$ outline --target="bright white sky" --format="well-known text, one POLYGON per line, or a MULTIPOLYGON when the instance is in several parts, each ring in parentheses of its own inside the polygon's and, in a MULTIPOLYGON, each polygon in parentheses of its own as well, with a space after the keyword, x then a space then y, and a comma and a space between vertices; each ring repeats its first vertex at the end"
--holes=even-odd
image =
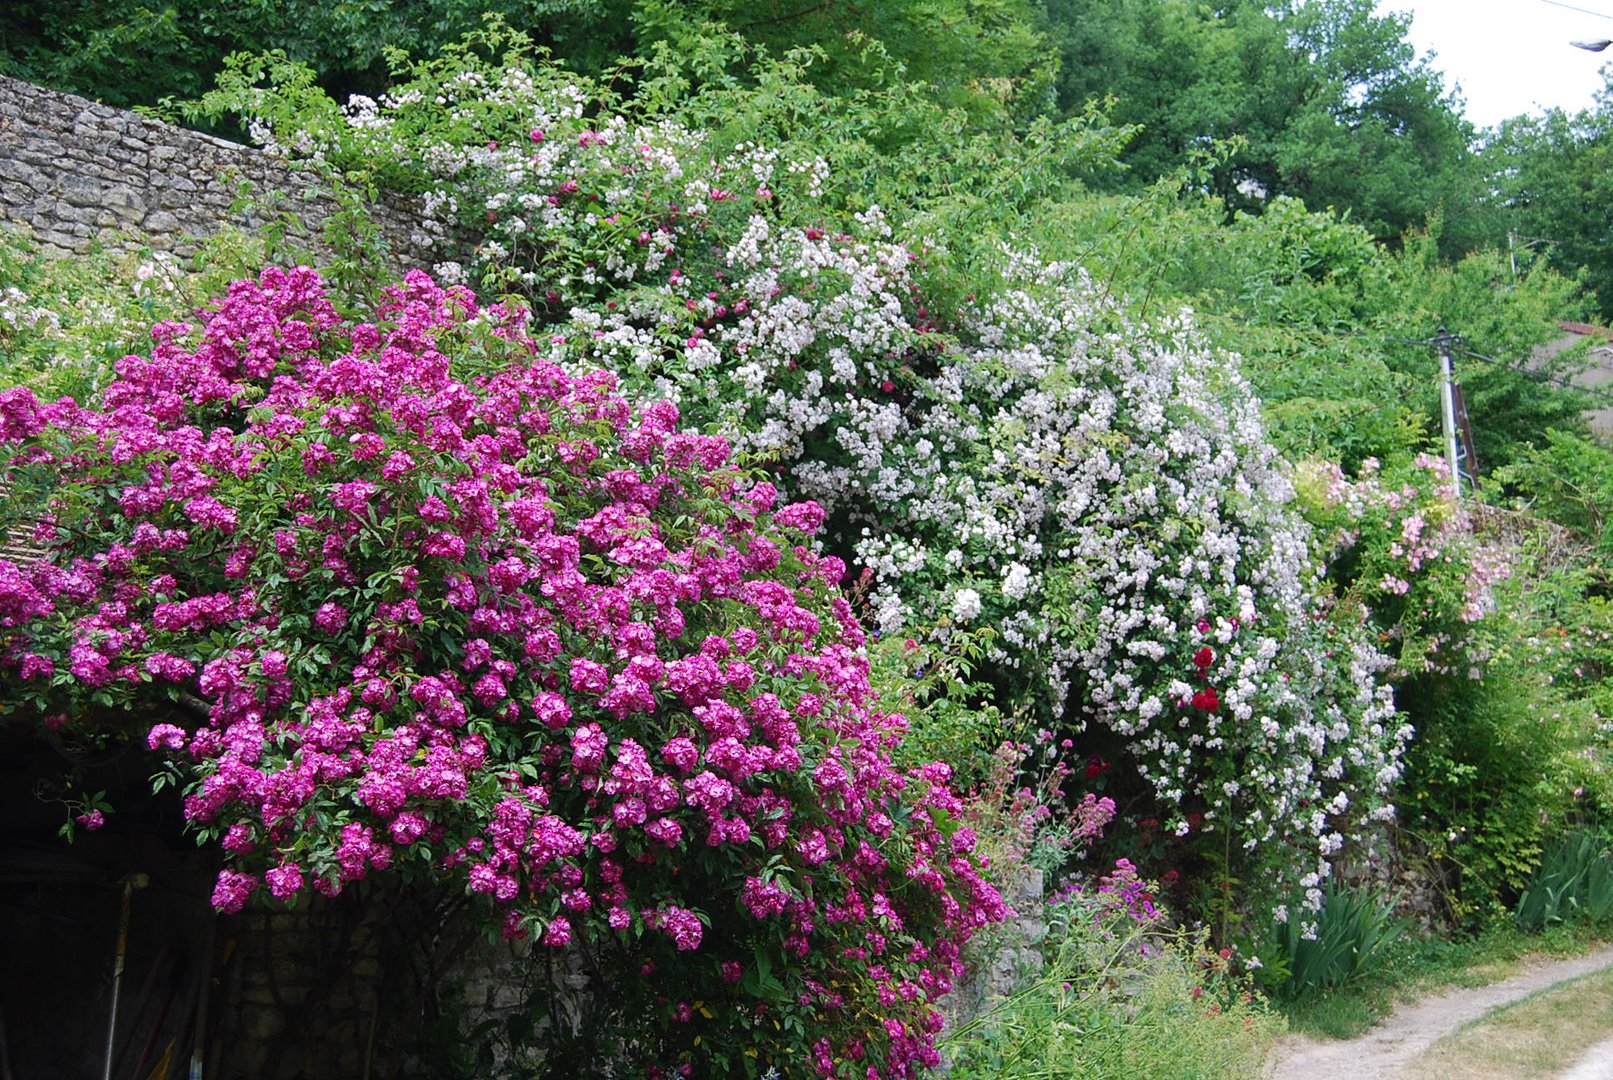
POLYGON ((1408 38, 1420 53, 1435 52, 1434 66, 1446 74, 1447 87, 1459 87, 1468 120, 1482 128, 1514 115, 1556 106, 1571 112, 1591 106, 1594 92, 1604 84, 1598 71, 1603 63, 1613 61, 1613 47, 1600 54, 1573 48, 1568 41, 1613 38, 1613 0, 1563 0, 1582 11, 1571 10, 1540 0, 1378 0, 1379 13, 1408 12, 1414 16, 1408 38))

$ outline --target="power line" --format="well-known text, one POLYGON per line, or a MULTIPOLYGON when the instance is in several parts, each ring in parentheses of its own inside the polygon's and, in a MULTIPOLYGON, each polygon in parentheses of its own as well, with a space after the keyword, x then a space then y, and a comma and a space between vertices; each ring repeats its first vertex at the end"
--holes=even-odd
POLYGON ((1589 387, 1580 385, 1545 372, 1532 369, 1523 365, 1504 361, 1465 349, 1455 350, 1462 355, 1512 371, 1542 383, 1583 395, 1602 404, 1613 405, 1613 393, 1599 387, 1589 387))
MULTIPOLYGON (((1426 393, 1428 388, 1420 383, 1413 382, 1387 401, 1374 401, 1342 413, 1335 413, 1334 422, 1325 426, 1308 425, 1304 432, 1295 431, 1291 438, 1281 439, 1283 452, 1291 452, 1310 440, 1328 440, 1358 420, 1404 404, 1414 395, 1426 393)), ((1457 354, 1519 374, 1537 382, 1582 395, 1598 404, 1613 406, 1613 393, 1599 388, 1581 386, 1546 372, 1535 370, 1521 364, 1507 362, 1458 346, 1451 350, 1457 354)), ((1351 339, 1374 338, 1381 342, 1428 348, 1438 345, 1438 338, 1413 339, 1366 330, 1351 331, 1341 334, 1312 330, 1314 335, 1325 340, 1341 341, 1351 339)))
POLYGON ((1542 2, 1577 12, 1604 18, 1613 19, 1613 15, 1584 8, 1562 2, 1562 0, 1542 0, 1542 2))

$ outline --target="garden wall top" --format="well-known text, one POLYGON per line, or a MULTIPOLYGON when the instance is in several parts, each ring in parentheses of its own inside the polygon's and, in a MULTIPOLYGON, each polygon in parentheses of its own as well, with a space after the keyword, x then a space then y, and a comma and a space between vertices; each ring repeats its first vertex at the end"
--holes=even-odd
MULTIPOLYGON (((194 251, 200 241, 230 224, 255 231, 270 218, 264 200, 276 200, 313 231, 339 208, 320 177, 269 153, 0 75, 0 221, 29 228, 47 252, 86 253, 97 240, 115 247, 139 243, 184 256, 194 251), (235 209, 243 182, 250 184, 256 205, 245 211, 235 209)), ((407 199, 385 197, 369 211, 387 239, 398 267, 428 266, 443 230, 407 199)))

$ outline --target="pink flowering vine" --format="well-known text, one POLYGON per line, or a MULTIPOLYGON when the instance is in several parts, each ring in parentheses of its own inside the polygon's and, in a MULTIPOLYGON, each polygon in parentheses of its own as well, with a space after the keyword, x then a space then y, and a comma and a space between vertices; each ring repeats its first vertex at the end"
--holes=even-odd
POLYGON ((526 315, 412 273, 386 294, 373 324, 343 320, 312 271, 296 268, 236 283, 197 326, 157 325, 150 355, 125 357, 99 403, 39 402, 27 390, 0 391, 0 460, 17 505, 35 521, 44 559, 0 564, 0 694, 43 715, 128 716, 125 734, 168 756, 187 781, 184 810, 191 827, 225 849, 212 903, 230 913, 257 899, 336 894, 377 872, 458 884, 503 932, 551 949, 586 948, 603 983, 591 991, 638 1024, 627 1051, 645 1072, 711 1074, 735 1060, 792 1063, 813 1043, 823 1073, 903 1077, 936 1063, 937 999, 951 988, 964 942, 1005 910, 978 870, 945 765, 900 771, 890 761, 904 721, 876 712, 861 630, 837 587, 845 567, 809 546, 825 514, 811 502, 783 506, 733 464, 726 440, 681 430, 674 405, 624 400, 611 374, 560 367, 524 330, 526 315))

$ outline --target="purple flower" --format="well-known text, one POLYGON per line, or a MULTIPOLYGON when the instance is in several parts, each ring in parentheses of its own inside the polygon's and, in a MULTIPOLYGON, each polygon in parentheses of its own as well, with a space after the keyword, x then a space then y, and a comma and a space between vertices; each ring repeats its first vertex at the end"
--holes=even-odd
POLYGON ((597 772, 602 764, 608 744, 608 738, 599 724, 591 723, 572 733, 572 766, 582 772, 589 773, 597 772))
POLYGON ((170 750, 178 750, 184 747, 187 737, 186 732, 178 726, 168 723, 160 723, 153 726, 150 730, 147 737, 148 748, 154 751, 164 747, 170 750))
POLYGON ((318 608, 313 621, 315 626, 320 630, 328 634, 336 634, 346 627, 348 612, 343 606, 333 601, 327 601, 318 608))
POLYGON ((237 871, 227 869, 220 871, 211 899, 212 905, 221 912, 231 914, 240 912, 257 887, 258 881, 255 876, 237 871))
POLYGON ((531 704, 534 715, 546 727, 551 730, 557 730, 565 726, 573 716, 571 710, 565 699, 560 694, 549 691, 542 691, 535 696, 531 704))
POLYGON ((693 912, 675 905, 667 905, 653 913, 654 925, 671 938, 679 951, 690 951, 698 949, 703 937, 703 924, 693 912))
POLYGON ((22 658, 20 666, 20 677, 25 680, 38 678, 47 679, 53 676, 55 671, 54 661, 47 657, 32 653, 25 653, 22 658))
POLYGON ((592 693, 603 693, 609 685, 609 669, 600 663, 579 657, 573 659, 570 670, 572 687, 577 690, 592 693))

